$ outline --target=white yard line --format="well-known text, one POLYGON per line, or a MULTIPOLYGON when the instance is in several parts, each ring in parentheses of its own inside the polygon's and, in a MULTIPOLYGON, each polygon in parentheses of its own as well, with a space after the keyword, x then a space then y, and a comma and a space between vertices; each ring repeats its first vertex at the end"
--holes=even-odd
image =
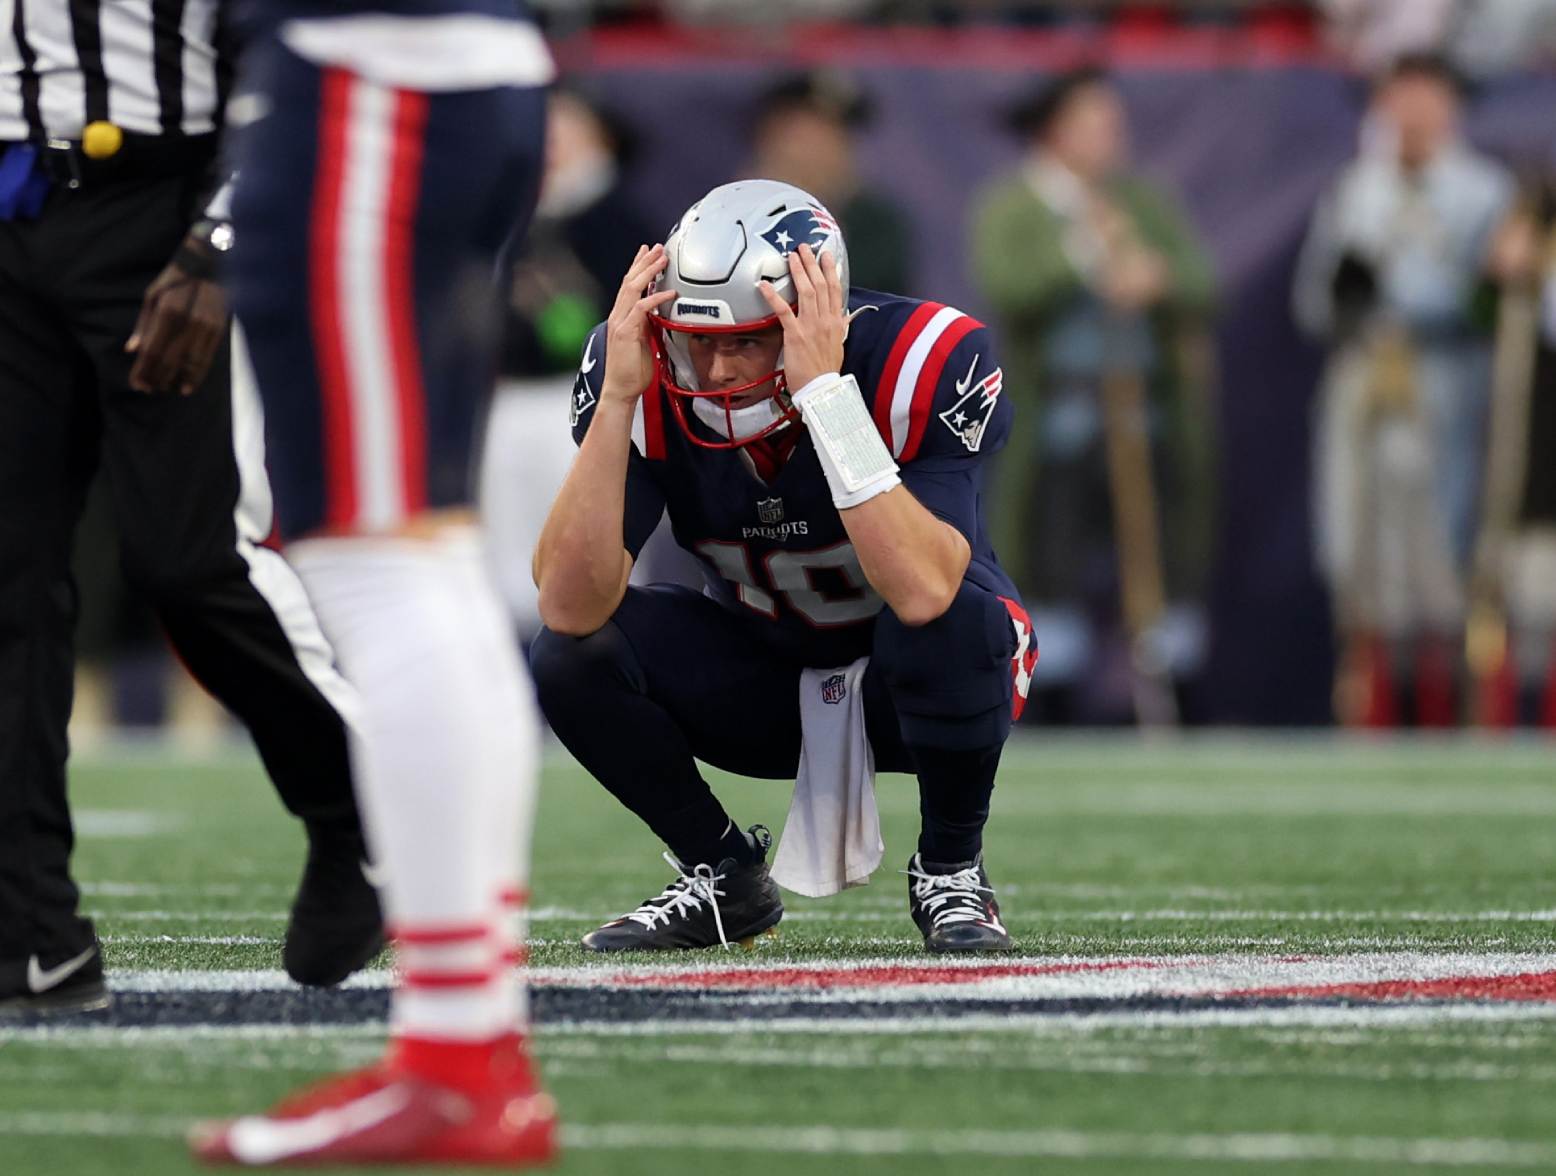
POLYGON ((101 935, 98 940, 104 944, 142 947, 146 946, 201 945, 224 946, 279 946, 280 937, 246 936, 180 936, 163 935, 153 936, 131 936, 101 935))
POLYGON ((84 807, 75 809, 71 815, 75 833, 79 838, 94 839, 140 839, 154 837, 183 829, 187 822, 185 816, 157 809, 109 809, 84 807))
MULTIPOLYGON (((937 1033, 957 1034, 988 1033, 1061 1038, 1115 1030, 1240 1029, 1255 1027, 1388 1030, 1468 1024, 1506 1026, 1537 1022, 1556 1026, 1556 1006, 1505 1002, 1478 1005, 1304 1006, 1206 1009, 1181 1012, 1126 1009, 1099 1013, 938 1015, 927 1013, 910 1017, 866 1017, 820 1016, 801 1018, 744 1017, 726 1021, 661 1020, 641 1022, 550 1022, 534 1027, 537 1037, 744 1037, 755 1034, 835 1036, 848 1035, 907 1037, 937 1033)), ((0 1030, 0 1042, 78 1040, 97 1045, 137 1046, 159 1040, 203 1039, 301 1040, 337 1037, 383 1037, 383 1022, 321 1025, 213 1025, 128 1028, 38 1026, 0 1030)))
MULTIPOLYGON (((1467 924, 1486 923, 1556 923, 1556 908, 1528 910, 1495 909, 1472 911, 1390 910, 1167 908, 1160 909, 1050 910, 1038 908, 1029 913, 1047 922, 1149 923, 1158 922, 1375 922, 1467 924)), ((93 908, 90 913, 99 918, 129 922, 185 922, 199 924, 237 920, 286 921, 288 913, 275 910, 239 910, 113 909, 93 908)), ((783 922, 907 923, 906 908, 886 910, 845 910, 803 909, 786 911, 783 922)), ((609 911, 559 907, 539 907, 530 912, 530 922, 599 922, 612 917, 609 911)))
MULTIPOLYGON (((1282 1163, 1327 1161, 1448 1167, 1489 1166, 1547 1169, 1556 1165, 1556 1145, 1485 1138, 1418 1138, 1279 1133, 1193 1134, 1094 1132, 1063 1130, 967 1130, 923 1131, 867 1129, 811 1124, 781 1126, 769 1124, 691 1125, 619 1122, 564 1125, 562 1147, 583 1150, 641 1150, 909 1157, 926 1155, 1029 1159, 1077 1159, 1110 1158, 1131 1160, 1282 1163)), ((16 1111, 0 1111, 0 1133, 49 1137, 180 1137, 192 1121, 178 1117, 79 1112, 16 1111)))

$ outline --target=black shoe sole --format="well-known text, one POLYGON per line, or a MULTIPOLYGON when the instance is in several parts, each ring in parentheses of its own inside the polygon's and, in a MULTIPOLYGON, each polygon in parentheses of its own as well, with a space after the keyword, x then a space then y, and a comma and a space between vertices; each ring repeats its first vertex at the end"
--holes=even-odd
POLYGON ((1013 940, 1008 938, 1001 942, 981 944, 953 945, 935 942, 925 939, 925 950, 932 954, 945 954, 950 955, 1013 952, 1016 946, 1013 940))
POLYGON ((288 976, 295 982, 306 987, 329 988, 338 985, 372 961, 386 947, 386 939, 381 929, 374 931, 370 937, 363 937, 360 932, 351 940, 342 932, 338 938, 320 930, 311 930, 305 933, 308 938, 318 941, 356 942, 357 946, 351 952, 335 951, 324 954, 316 952, 306 955, 294 946, 295 929, 290 929, 283 950, 283 966, 288 976))
POLYGON ((62 990, 52 990, 39 994, 27 994, 0 999, 0 1019, 63 1015, 104 1010, 112 1006, 112 995, 102 982, 62 990))
MULTIPOLYGON (((716 943, 703 945, 669 946, 658 946, 641 942, 624 943, 619 946, 601 946, 588 943, 587 936, 579 944, 584 950, 599 954, 639 953, 654 954, 667 952, 718 950, 722 947, 716 943)), ((782 920, 784 912, 781 907, 764 916, 748 927, 726 936, 729 946, 754 947, 756 939, 765 935, 776 937, 776 925, 782 920)))

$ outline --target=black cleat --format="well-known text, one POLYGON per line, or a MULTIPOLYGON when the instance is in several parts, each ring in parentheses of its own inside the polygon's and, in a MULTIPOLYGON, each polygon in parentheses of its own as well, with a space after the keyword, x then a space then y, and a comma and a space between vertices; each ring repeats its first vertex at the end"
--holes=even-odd
POLYGON ((586 949, 603 952, 699 949, 740 943, 748 947, 756 937, 774 928, 784 915, 779 891, 769 874, 765 859, 772 838, 766 828, 757 824, 748 831, 760 856, 749 865, 728 857, 715 866, 704 863, 688 867, 667 852, 663 857, 680 875, 666 889, 631 912, 585 935, 581 942, 586 949))
POLYGON ((78 952, 56 958, 52 955, 42 958, 35 954, 24 960, 0 962, 0 1019, 87 1012, 109 1008, 113 1000, 105 985, 100 949, 95 942, 78 952))
POLYGON ((288 925, 282 956, 286 973, 299 984, 320 987, 335 986, 373 959, 385 946, 382 915, 377 892, 367 873, 371 868, 362 834, 355 831, 343 832, 310 825, 308 857, 288 925))
POLYGON ((984 868, 981 853, 971 862, 946 864, 926 863, 916 853, 908 865, 910 914, 924 937, 926 948, 932 952, 1010 951, 1015 945, 1000 919, 999 908, 984 868))

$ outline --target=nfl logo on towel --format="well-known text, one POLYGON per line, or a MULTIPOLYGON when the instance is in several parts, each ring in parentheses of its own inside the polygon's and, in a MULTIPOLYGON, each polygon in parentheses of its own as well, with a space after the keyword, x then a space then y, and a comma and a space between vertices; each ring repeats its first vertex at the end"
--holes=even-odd
POLYGON ((764 524, 774 524, 780 522, 784 519, 784 507, 781 498, 774 497, 768 499, 760 500, 756 503, 759 521, 764 524))
POLYGON ((846 697, 846 678, 844 674, 840 673, 831 676, 824 680, 821 687, 821 696, 824 703, 834 705, 840 703, 846 697))

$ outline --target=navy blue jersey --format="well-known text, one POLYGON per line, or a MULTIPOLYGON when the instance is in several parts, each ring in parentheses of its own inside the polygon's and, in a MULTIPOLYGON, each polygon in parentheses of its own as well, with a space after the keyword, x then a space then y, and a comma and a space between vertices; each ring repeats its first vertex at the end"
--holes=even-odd
MULTIPOLYGON (((884 604, 863 575, 808 434, 804 436, 772 482, 763 482, 740 452, 704 449, 689 441, 672 415, 662 388, 645 394, 635 426, 626 497, 625 546, 635 557, 666 510, 677 542, 701 560, 712 596, 761 624, 756 628, 810 664, 838 665, 868 652, 874 618, 884 604)), ((990 334, 982 324, 952 307, 858 289, 848 299, 855 316, 845 346, 843 373, 854 375, 884 439, 899 464, 903 485, 929 510, 964 534, 973 552, 968 579, 1015 602, 1017 593, 995 557, 979 507, 983 461, 1004 445, 1011 427, 1012 405, 1000 395, 1002 375, 990 334)), ((574 440, 580 443, 592 419, 604 370, 604 325, 592 333, 573 389, 574 440)))

